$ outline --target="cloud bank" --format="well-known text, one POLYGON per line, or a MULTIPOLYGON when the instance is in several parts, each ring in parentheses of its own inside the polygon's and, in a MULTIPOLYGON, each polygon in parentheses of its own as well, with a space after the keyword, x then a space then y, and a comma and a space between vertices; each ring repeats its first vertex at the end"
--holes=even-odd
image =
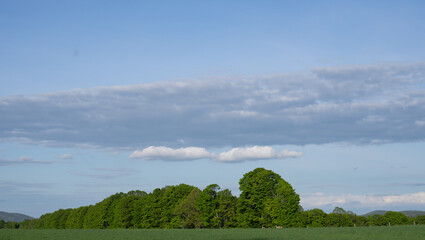
POLYGON ((221 162, 238 162, 254 160, 280 159, 290 157, 298 157, 302 155, 302 153, 293 151, 285 150, 278 153, 270 146, 256 146, 245 148, 234 148, 228 151, 217 154, 208 152, 205 148, 193 147, 182 148, 174 149, 162 146, 158 147, 151 146, 141 150, 135 150, 130 156, 130 158, 148 160, 182 161, 202 159, 209 159, 221 162))
POLYGON ((333 195, 329 195, 321 193, 317 193, 304 196, 301 197, 301 204, 309 208, 319 208, 325 206, 352 206, 359 205, 365 207, 384 207, 398 205, 425 205, 425 192, 418 192, 416 193, 411 193, 395 195, 357 195, 351 194, 333 195))
MULTIPOLYGON (((0 98, 0 141, 8 141, 56 146, 92 146, 108 148, 131 148, 154 146, 167 146, 175 148, 192 147, 216 148, 260 145, 265 146, 293 144, 297 145, 342 142, 357 144, 421 141, 425 140, 425 63, 403 63, 314 69, 308 72, 275 76, 266 76, 239 78, 222 78, 180 82, 164 82, 127 86, 100 87, 34 95, 5 96, 0 98)), ((243 151, 235 151, 226 155, 222 155, 222 159, 236 159, 243 151)), ((149 157, 148 152, 138 153, 149 157)), ((179 156, 186 156, 183 149, 179 156)), ((269 154, 264 148, 264 156, 269 154)))

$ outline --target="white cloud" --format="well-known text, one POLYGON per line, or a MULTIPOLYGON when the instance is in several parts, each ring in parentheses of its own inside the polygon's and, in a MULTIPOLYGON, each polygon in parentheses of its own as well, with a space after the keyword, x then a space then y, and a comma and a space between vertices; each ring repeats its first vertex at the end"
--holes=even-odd
POLYGON ((62 154, 64 155, 60 155, 59 158, 62 159, 72 159, 73 157, 73 155, 71 154, 62 154))
POLYGON ((224 152, 220 153, 217 159, 218 161, 227 162, 234 162, 238 161, 251 160, 268 159, 273 158, 276 156, 275 152, 273 148, 269 146, 252 146, 254 147, 244 148, 234 148, 226 152, 224 152))
POLYGON ((137 150, 133 152, 130 156, 130 158, 138 158, 146 160, 162 160, 173 161, 192 160, 210 158, 212 158, 214 155, 205 150, 205 148, 194 147, 190 147, 174 149, 167 147, 161 146, 157 147, 151 146, 141 150, 137 150))
POLYGON ((208 152, 205 148, 193 147, 180 148, 176 149, 162 146, 158 147, 151 146, 141 150, 135 150, 130 156, 130 158, 137 158, 147 160, 155 160, 178 161, 205 159, 215 160, 221 162, 237 162, 257 160, 276 159, 280 159, 290 157, 299 157, 303 153, 294 151, 284 150, 278 153, 270 146, 256 146, 245 148, 234 148, 228 151, 217 154, 208 152))
POLYGON ((308 208, 318 208, 331 205, 332 206, 347 206, 360 205, 364 207, 384 207, 392 205, 411 204, 425 204, 425 192, 419 192, 415 193, 411 193, 395 195, 357 195, 353 194, 331 195, 320 193, 305 195, 301 196, 301 205, 308 208))
POLYGON ((282 152, 276 153, 272 147, 268 146, 252 146, 254 147, 242 148, 234 148, 226 152, 220 153, 216 159, 217 161, 224 162, 237 162, 255 160, 279 159, 290 157, 298 157, 302 155, 302 153, 293 151, 286 150, 280 151, 282 152))

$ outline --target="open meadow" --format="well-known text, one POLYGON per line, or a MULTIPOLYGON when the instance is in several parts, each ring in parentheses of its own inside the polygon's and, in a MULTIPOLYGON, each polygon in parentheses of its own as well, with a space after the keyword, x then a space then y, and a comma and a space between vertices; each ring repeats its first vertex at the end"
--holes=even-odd
POLYGON ((50 230, 39 229, 35 230, 9 229, 4 229, 0 230, 0 240, 72 240, 76 239, 83 240, 134 240, 173 239, 179 240, 196 239, 216 240, 223 239, 249 239, 256 240, 265 239, 312 240, 310 239, 325 240, 339 239, 350 240, 358 239, 391 240, 422 239, 425 235, 425 225, 417 226, 372 227, 359 227, 355 228, 351 227, 331 228, 301 228, 279 229, 180 229, 150 229, 126 230, 122 229, 110 230, 89 230, 85 229, 77 230, 50 230))

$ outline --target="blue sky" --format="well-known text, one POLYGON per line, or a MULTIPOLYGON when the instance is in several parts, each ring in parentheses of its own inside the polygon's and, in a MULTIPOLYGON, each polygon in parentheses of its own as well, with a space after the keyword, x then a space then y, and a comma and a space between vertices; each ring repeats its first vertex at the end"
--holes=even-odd
POLYGON ((301 196, 301 204, 306 210, 317 207, 330 212, 336 205, 361 214, 376 209, 399 210, 416 209, 425 211, 425 106, 425 5, 420 1, 115 1, 0 1, 0 210, 27 214, 35 217, 58 209, 93 204, 112 194, 137 189, 149 192, 158 187, 187 183, 201 188, 216 183, 238 195, 238 182, 243 174, 257 167, 271 169, 290 182, 301 196))

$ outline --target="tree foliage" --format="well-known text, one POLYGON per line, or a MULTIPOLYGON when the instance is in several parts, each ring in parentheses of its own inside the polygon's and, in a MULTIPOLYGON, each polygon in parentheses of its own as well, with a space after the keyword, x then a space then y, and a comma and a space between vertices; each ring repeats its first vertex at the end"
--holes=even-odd
POLYGON ((200 190, 197 188, 193 188, 192 190, 187 197, 182 200, 175 208, 174 213, 176 214, 180 221, 180 227, 183 228, 199 228, 201 225, 200 211, 197 207, 197 201, 200 196, 200 190))
POLYGON ((137 190, 126 193, 117 193, 94 205, 86 206, 73 209, 60 209, 54 212, 42 215, 39 219, 27 220, 21 223, 0 221, 0 228, 60 228, 75 229, 88 228, 93 229, 128 228, 212 228, 259 227, 333 227, 382 226, 412 224, 425 224, 425 215, 410 219, 400 212, 388 212, 384 215, 376 215, 368 217, 358 216, 337 206, 331 213, 327 214, 321 209, 304 210, 299 204, 300 198, 291 185, 274 172, 262 168, 258 168, 245 174, 239 181, 241 193, 239 197, 233 196, 230 190, 226 189, 222 190, 218 184, 210 184, 202 190, 190 185, 183 184, 158 188, 149 193, 137 190))
POLYGON ((258 168, 245 174, 239 183, 240 185, 241 194, 239 198, 238 211, 238 222, 241 227, 270 227, 275 225, 284 226, 291 226, 299 213, 299 196, 294 190, 290 184, 284 180, 277 174, 269 170, 258 168))

